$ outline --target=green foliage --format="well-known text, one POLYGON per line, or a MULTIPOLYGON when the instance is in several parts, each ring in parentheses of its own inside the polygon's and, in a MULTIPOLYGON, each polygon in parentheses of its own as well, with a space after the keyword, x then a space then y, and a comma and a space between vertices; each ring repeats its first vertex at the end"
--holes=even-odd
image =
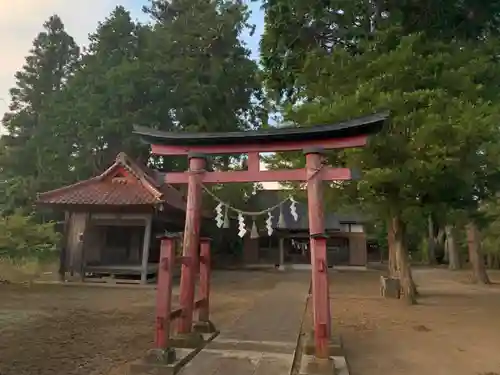
POLYGON ((359 44, 373 37, 374 30, 382 31, 395 26, 400 27, 402 36, 414 33, 424 33, 428 37, 444 41, 457 40, 479 40, 487 36, 498 34, 500 16, 500 0, 451 0, 429 1, 395 0, 267 0, 264 2, 265 14, 265 30, 261 43, 261 60, 267 87, 279 95, 285 94, 289 99, 296 100, 295 93, 300 92, 301 86, 297 81, 311 52, 329 56, 333 50, 344 49, 347 53, 355 54, 359 52, 359 44))
POLYGON ((82 66, 69 81, 65 89, 55 96, 53 109, 50 114, 50 122, 56 127, 62 141, 69 149, 72 156, 71 163, 76 174, 73 179, 85 179, 102 172, 120 151, 147 160, 147 147, 138 142, 132 133, 134 124, 144 125, 143 121, 148 119, 143 113, 149 109, 147 104, 153 100, 148 94, 149 86, 153 86, 144 73, 139 59, 144 50, 148 37, 148 29, 133 22, 128 11, 118 6, 105 21, 99 24, 96 32, 90 35, 90 44, 83 57, 82 66))
MULTIPOLYGON (((259 126, 264 116, 261 91, 257 65, 250 57, 250 52, 239 39, 240 34, 249 27, 247 6, 242 3, 224 0, 175 0, 171 1, 153 1, 145 10, 152 15, 154 20, 152 44, 149 53, 154 64, 152 73, 154 78, 164 83, 161 87, 166 107, 170 109, 167 118, 176 128, 199 131, 228 131, 259 126)), ((164 119, 161 126, 166 126, 164 119)))
MULTIPOLYGON (((498 85, 500 76, 496 57, 500 1, 458 1, 356 0, 302 1, 266 0, 265 32, 261 44, 261 55, 266 87, 285 103, 286 119, 299 124, 324 123, 382 110, 391 110, 391 124, 367 149, 330 154, 331 164, 357 166, 365 172, 361 183, 343 183, 329 191, 327 202, 333 206, 356 205, 382 223, 388 215, 402 215, 406 224, 406 241, 412 251, 419 249, 426 232, 425 219, 431 213, 440 227, 450 223, 462 225, 471 219, 478 222, 477 208, 480 202, 495 193, 498 188, 499 159, 498 154, 498 85)), ((279 155, 272 158, 272 164, 302 166, 303 158, 299 155, 279 155)))
MULTIPOLYGON (((332 161, 344 163, 362 169, 364 173, 362 181, 345 185, 343 191, 351 192, 383 216, 396 213, 402 215, 404 210, 423 205, 438 204, 475 210, 479 201, 495 190, 498 183, 497 150, 495 140, 499 139, 497 126, 500 114, 498 103, 499 66, 493 57, 496 42, 478 44, 465 42, 446 43, 430 40, 421 34, 399 37, 402 31, 397 28, 375 34, 373 41, 360 44, 360 53, 353 55, 342 49, 336 50, 329 57, 311 53, 297 82, 302 89, 303 104, 292 106, 286 116, 296 123, 305 124, 327 123, 388 109, 391 114, 391 120, 384 132, 363 149, 350 150, 332 156, 332 161)), ((296 165, 303 161, 292 158, 281 157, 287 162, 296 165)), ((275 164, 281 163, 279 156, 275 164)))
POLYGON ((424 32, 428 35, 444 40, 461 39, 479 39, 487 35, 498 34, 499 27, 500 1, 492 0, 451 0, 429 1, 394 0, 377 2, 378 10, 381 14, 380 16, 391 22, 397 22, 403 29, 405 33, 424 32))
POLYGON ((9 216, 0 217, 0 258, 8 258, 17 261, 28 259, 36 259, 40 261, 49 260, 56 255, 56 247, 59 240, 59 235, 54 228, 55 224, 51 222, 43 224, 39 224, 34 220, 32 216, 26 216, 19 212, 9 216))

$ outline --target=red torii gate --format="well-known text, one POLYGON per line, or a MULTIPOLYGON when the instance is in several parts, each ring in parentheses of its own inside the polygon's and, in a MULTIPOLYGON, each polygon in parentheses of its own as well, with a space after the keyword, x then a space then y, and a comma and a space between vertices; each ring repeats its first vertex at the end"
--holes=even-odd
POLYGON ((141 136, 142 140, 151 145, 152 154, 167 156, 187 155, 189 161, 189 172, 165 173, 165 184, 188 184, 187 208, 183 244, 184 253, 181 272, 180 301, 182 313, 179 319, 178 334, 189 335, 193 328, 193 311, 195 307, 195 288, 200 240, 200 227, 202 200, 202 183, 297 181, 307 181, 308 208, 312 273, 312 297, 313 301, 315 352, 317 357, 326 359, 329 355, 329 343, 331 335, 331 322, 326 251, 326 238, 324 225, 323 196, 322 186, 324 181, 349 180, 355 177, 349 168, 334 168, 323 165, 322 151, 328 149, 336 149, 366 146, 369 135, 379 132, 388 116, 386 112, 331 125, 326 125, 304 128, 287 128, 258 131, 220 133, 179 133, 163 132, 140 127, 135 127, 135 133, 141 136), (292 151, 303 150, 306 158, 306 169, 260 171, 259 153, 292 151), (247 171, 209 172, 205 171, 207 155, 220 155, 223 154, 248 154, 248 167, 247 171))

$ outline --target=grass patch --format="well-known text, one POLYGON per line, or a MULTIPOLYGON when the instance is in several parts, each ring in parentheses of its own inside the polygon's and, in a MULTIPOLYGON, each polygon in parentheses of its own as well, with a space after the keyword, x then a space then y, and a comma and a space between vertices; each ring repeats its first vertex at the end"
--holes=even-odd
POLYGON ((58 263, 56 259, 46 259, 42 260, 30 258, 17 259, 7 258, 0 258, 0 281, 10 283, 30 283, 40 279, 47 280, 56 280, 57 278, 58 263))

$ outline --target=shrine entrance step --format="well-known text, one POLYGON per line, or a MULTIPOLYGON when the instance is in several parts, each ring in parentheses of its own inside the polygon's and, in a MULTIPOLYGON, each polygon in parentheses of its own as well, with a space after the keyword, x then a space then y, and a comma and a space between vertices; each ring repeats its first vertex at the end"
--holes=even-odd
POLYGON ((281 281, 270 291, 258 298, 252 307, 228 326, 221 325, 221 334, 203 350, 180 371, 178 375, 198 375, 202 374, 219 375, 289 375, 292 369, 297 341, 300 332, 304 309, 309 289, 310 275, 300 272, 292 272, 284 274, 281 281))

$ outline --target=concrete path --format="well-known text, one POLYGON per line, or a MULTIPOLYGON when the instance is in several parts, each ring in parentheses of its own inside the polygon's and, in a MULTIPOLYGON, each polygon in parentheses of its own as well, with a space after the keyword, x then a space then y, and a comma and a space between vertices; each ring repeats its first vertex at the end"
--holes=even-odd
POLYGON ((294 271, 288 271, 283 273, 281 281, 276 284, 274 288, 257 299, 252 308, 247 311, 229 326, 221 326, 221 334, 180 371, 179 375, 289 375, 292 367, 294 354, 309 287, 310 274, 306 272, 294 271))

